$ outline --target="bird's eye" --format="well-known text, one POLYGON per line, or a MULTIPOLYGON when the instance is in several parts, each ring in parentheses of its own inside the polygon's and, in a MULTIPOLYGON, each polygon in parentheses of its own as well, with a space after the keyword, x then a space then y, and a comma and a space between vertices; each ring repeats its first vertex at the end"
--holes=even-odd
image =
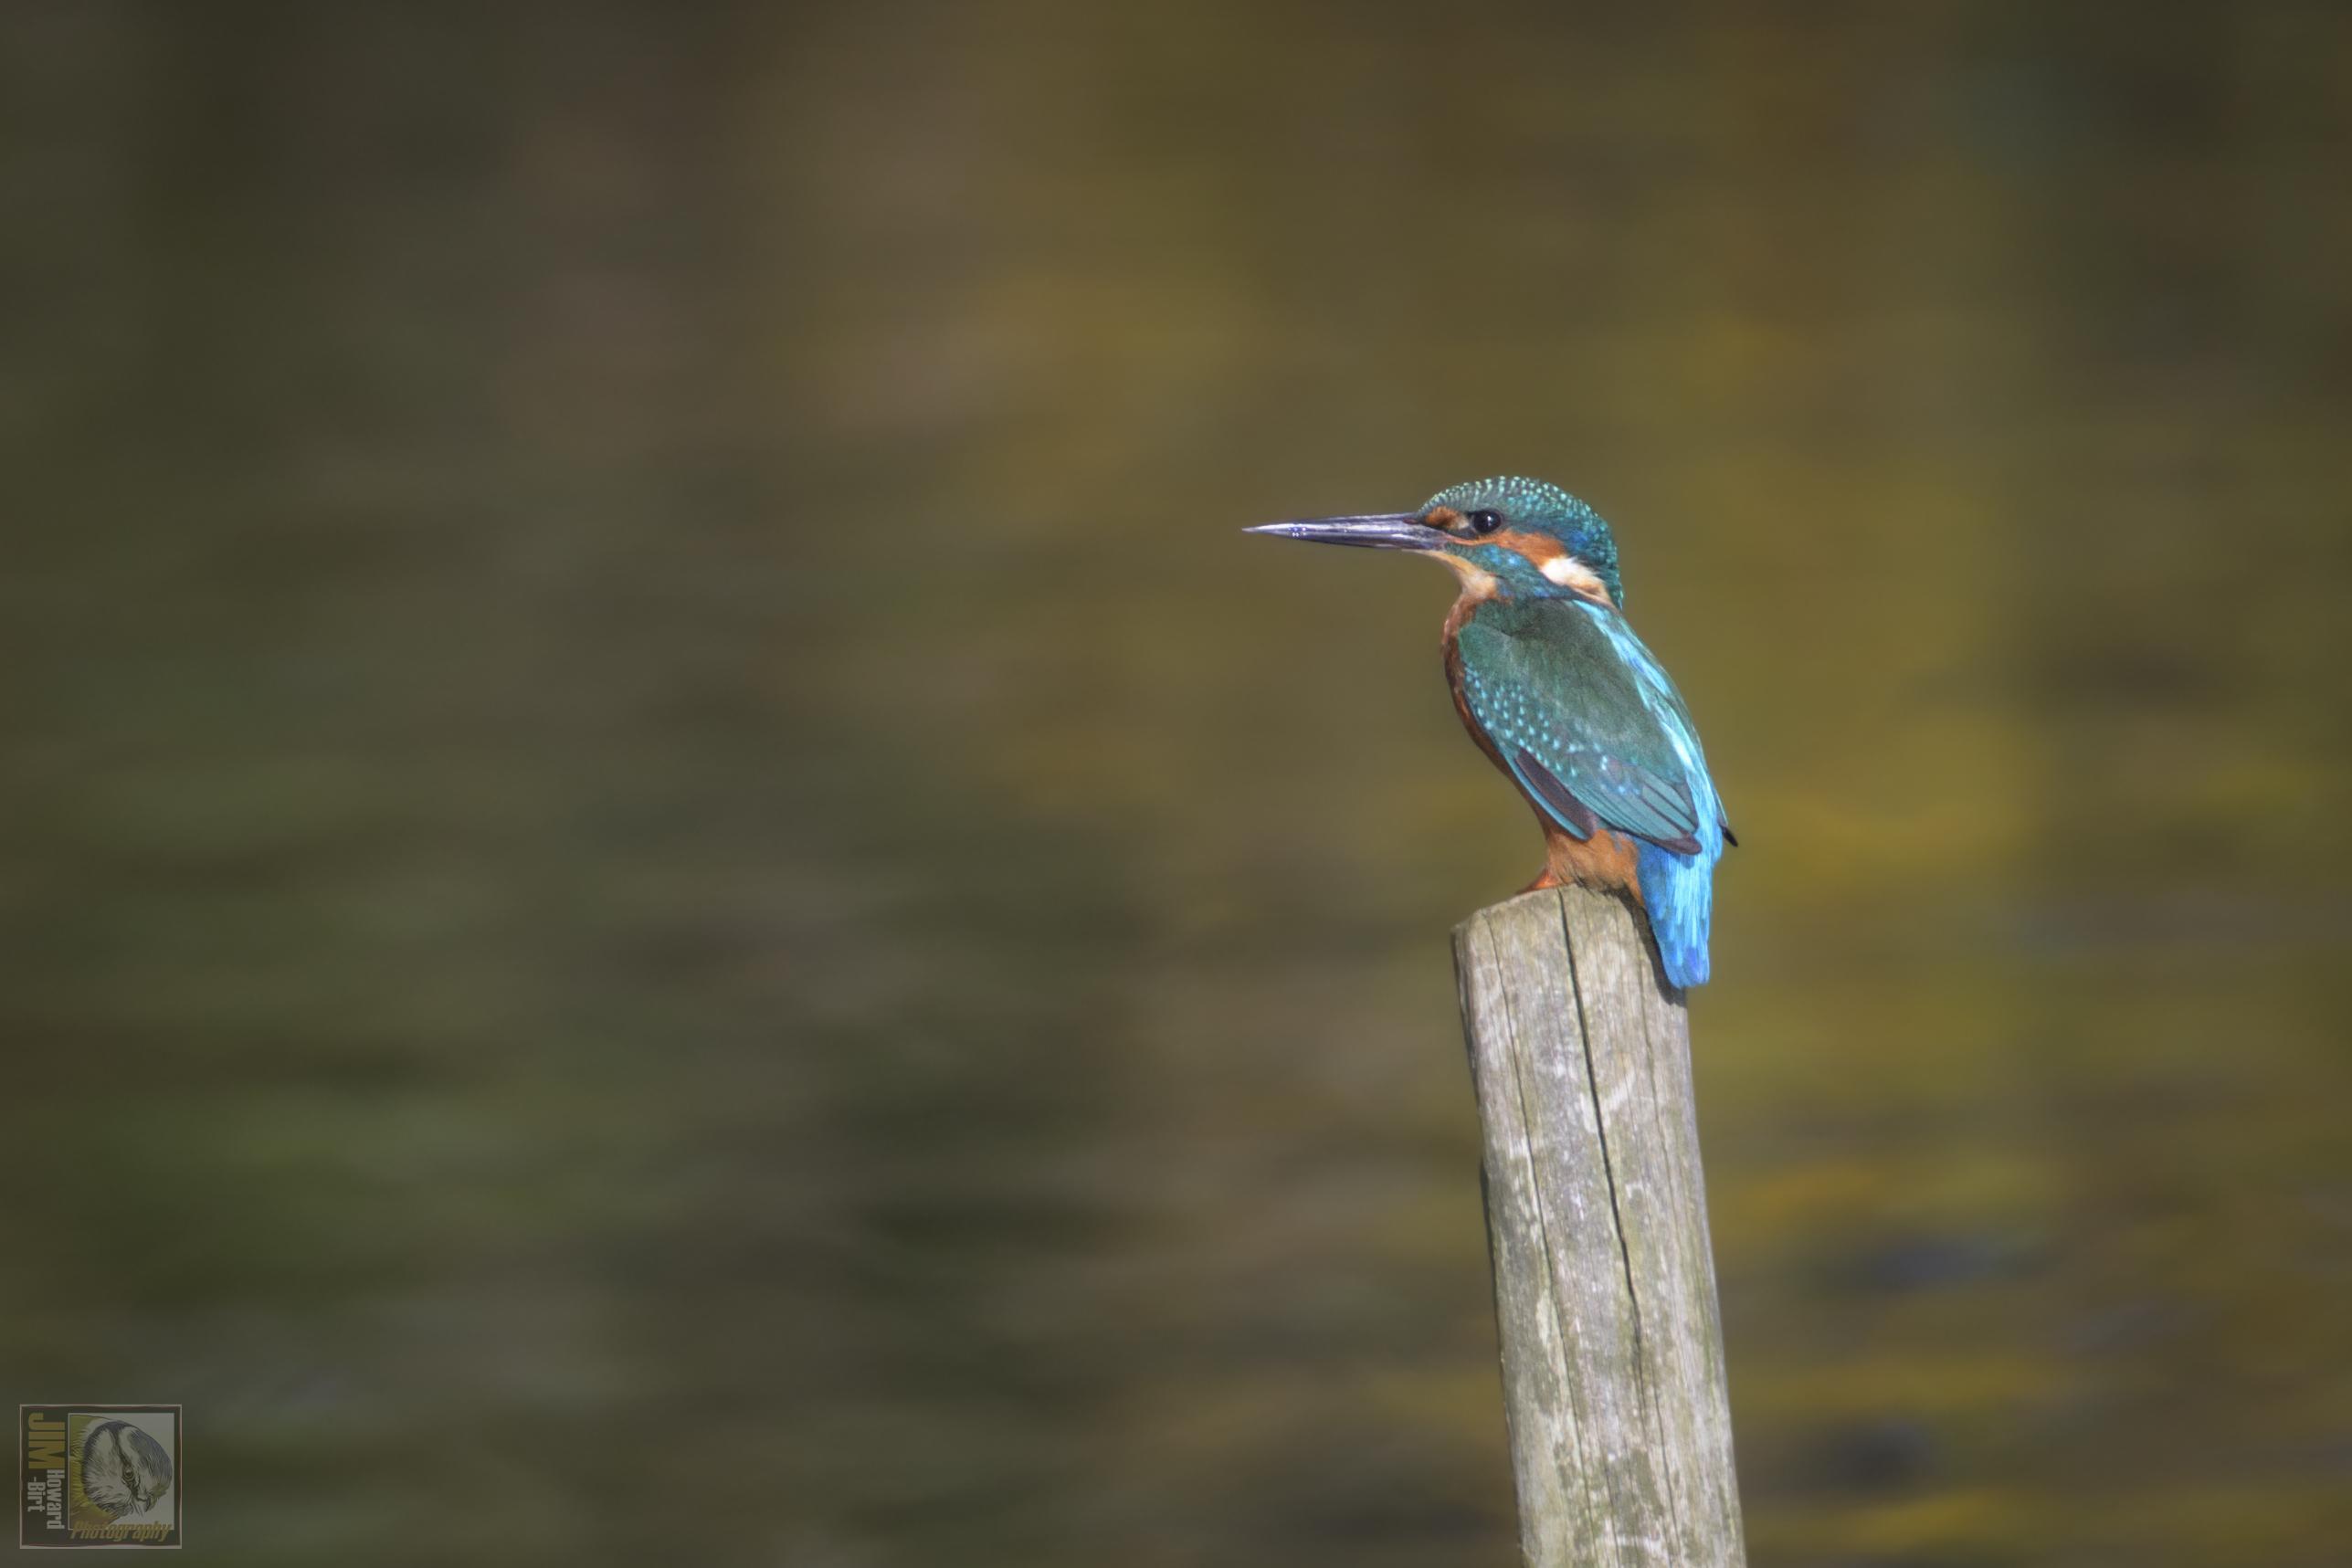
POLYGON ((1464 520, 1471 531, 1482 535, 1491 533, 1502 525, 1503 519, 1499 513, 1491 510, 1481 510, 1469 512, 1464 520))

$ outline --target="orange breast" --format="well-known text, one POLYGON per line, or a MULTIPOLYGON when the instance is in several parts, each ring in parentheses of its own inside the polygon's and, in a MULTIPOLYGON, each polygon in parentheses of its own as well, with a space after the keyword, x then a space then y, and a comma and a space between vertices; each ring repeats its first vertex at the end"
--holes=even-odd
MULTIPOLYGON (((1602 890, 1627 889, 1640 900, 1636 842, 1602 826, 1587 840, 1579 840, 1563 830, 1539 805, 1529 799, 1545 837, 1545 870, 1530 889, 1572 883, 1602 890)), ((1471 715, 1464 695, 1458 640, 1460 631, 1483 601, 1478 595, 1465 593, 1455 604, 1443 626, 1443 647, 1448 682, 1459 717, 1477 746, 1526 799, 1525 794, 1495 746, 1471 715)))
POLYGON ((1577 884, 1600 890, 1627 889, 1640 901, 1638 848, 1634 840, 1600 826, 1588 840, 1579 840, 1559 828, 1538 810, 1545 834, 1546 872, 1538 885, 1577 884))

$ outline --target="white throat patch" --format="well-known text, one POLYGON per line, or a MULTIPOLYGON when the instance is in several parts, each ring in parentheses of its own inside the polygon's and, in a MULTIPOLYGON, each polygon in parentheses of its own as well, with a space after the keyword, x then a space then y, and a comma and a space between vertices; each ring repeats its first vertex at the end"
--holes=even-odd
POLYGON ((1539 568, 1545 577, 1556 584, 1605 600, 1609 597, 1604 582, 1588 568, 1568 555, 1562 554, 1545 561, 1539 568))

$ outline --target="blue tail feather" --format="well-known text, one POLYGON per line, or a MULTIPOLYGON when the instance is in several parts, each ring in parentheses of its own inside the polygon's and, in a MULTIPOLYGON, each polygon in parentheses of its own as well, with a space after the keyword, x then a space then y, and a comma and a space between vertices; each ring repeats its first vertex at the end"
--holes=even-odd
POLYGON ((1719 831, 1706 835, 1698 855, 1679 854, 1645 842, 1640 844, 1638 862, 1641 894, 1669 982, 1683 989, 1708 980, 1713 871, 1723 848, 1719 831))

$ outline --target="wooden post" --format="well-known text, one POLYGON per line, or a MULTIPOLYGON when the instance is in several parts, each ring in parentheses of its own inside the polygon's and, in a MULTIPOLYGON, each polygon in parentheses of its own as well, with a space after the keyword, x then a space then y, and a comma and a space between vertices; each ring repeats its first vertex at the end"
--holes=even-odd
POLYGON ((1462 1012, 1482 1133, 1483 1177, 1508 1426, 1528 1568, 1741 1568, 1744 1558, 1719 1317, 1698 1147, 1685 1007, 1664 981, 1641 918, 1620 899, 1572 888, 1528 893, 1476 913, 1453 933, 1462 1012))

